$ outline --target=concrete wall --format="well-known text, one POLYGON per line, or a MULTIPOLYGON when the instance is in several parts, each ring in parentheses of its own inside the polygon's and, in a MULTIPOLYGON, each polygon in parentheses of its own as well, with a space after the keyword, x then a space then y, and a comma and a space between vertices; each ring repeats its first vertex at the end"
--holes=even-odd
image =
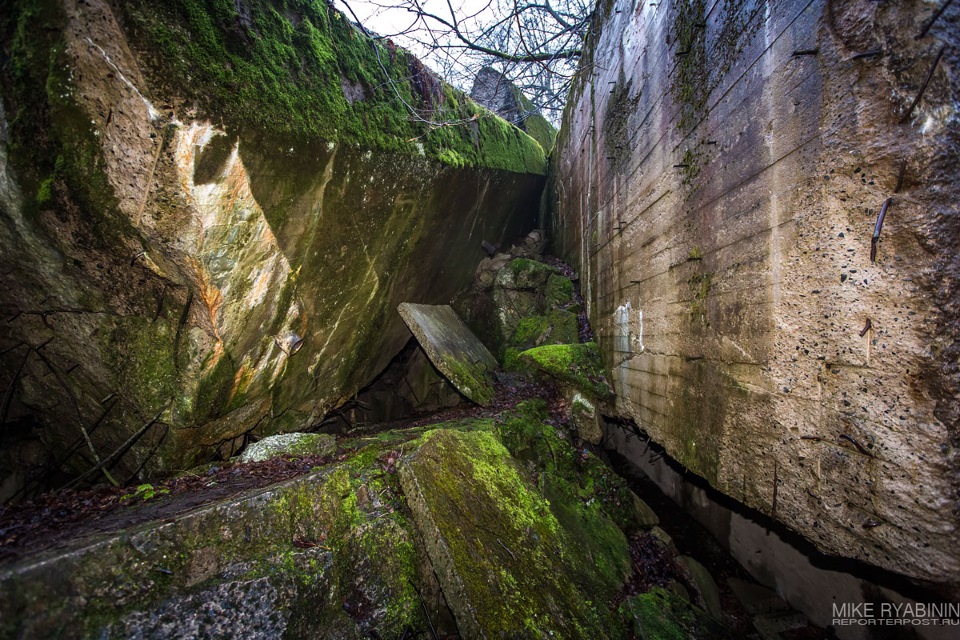
POLYGON ((578 265, 591 319, 616 385, 618 413, 632 418, 676 459, 726 494, 789 525, 824 550, 935 583, 960 583, 960 551, 957 546, 958 323, 957 117, 958 7, 950 7, 919 40, 938 3, 804 0, 617 2, 599 8, 554 157, 554 240, 557 251, 578 265), (871 258, 871 239, 882 203, 891 197, 874 262, 871 258), (945 43, 921 100, 913 104, 945 43))
POLYGON ((869 626, 865 625, 834 625, 834 604, 841 608, 844 603, 871 603, 878 618, 884 603, 942 603, 946 598, 934 594, 912 593, 905 595, 902 591, 904 584, 878 584, 878 577, 855 575, 826 557, 812 555, 788 536, 773 530, 754 517, 731 509, 712 492, 689 481, 654 448, 641 438, 633 437, 628 430, 607 426, 605 430, 605 445, 631 460, 640 472, 651 479, 661 490, 715 536, 737 561, 760 583, 776 591, 778 595, 820 627, 832 626, 841 640, 870 640, 875 638, 912 637, 928 640, 947 640, 956 637, 957 627, 952 625, 869 626))

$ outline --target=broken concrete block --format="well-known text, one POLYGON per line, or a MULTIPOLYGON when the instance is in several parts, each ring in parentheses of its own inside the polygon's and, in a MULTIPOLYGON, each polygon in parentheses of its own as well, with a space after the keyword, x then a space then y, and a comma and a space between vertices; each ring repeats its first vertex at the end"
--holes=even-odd
POLYGON ((400 483, 461 634, 465 638, 536 637, 541 638, 612 637, 609 614, 599 609, 619 588, 630 569, 625 539, 612 523, 595 523, 594 537, 616 536, 618 543, 606 548, 594 544, 590 550, 577 543, 577 532, 567 523, 577 519, 575 504, 568 504, 559 512, 553 498, 548 502, 523 474, 507 450, 492 433, 483 431, 462 432, 445 429, 426 433, 418 450, 403 460, 399 468, 400 483))
POLYGON ((426 305, 403 303, 398 307, 401 316, 435 366, 465 396, 476 403, 485 406, 493 399, 494 392, 491 374, 498 366, 496 359, 471 331, 449 305, 426 305))

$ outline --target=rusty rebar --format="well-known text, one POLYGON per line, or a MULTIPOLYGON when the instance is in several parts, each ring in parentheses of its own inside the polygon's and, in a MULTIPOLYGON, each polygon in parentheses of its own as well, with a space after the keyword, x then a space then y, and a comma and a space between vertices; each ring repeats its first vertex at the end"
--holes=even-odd
POLYGON ((946 49, 946 45, 943 45, 938 52, 925 80, 902 120, 902 124, 908 122, 912 116, 914 110, 920 101, 928 85, 931 80, 938 65, 946 49))

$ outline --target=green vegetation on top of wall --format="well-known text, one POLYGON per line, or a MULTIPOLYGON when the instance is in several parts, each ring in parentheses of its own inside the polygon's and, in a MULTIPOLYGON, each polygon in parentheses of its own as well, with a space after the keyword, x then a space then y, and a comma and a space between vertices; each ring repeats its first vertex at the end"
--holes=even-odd
POLYGON ((547 155, 551 152, 557 137, 558 131, 547 119, 538 112, 533 104, 518 88, 514 87, 515 97, 523 112, 523 122, 525 131, 539 143, 547 155))
POLYGON ((342 14, 324 3, 305 0, 172 0, 162 3, 134 0, 121 7, 135 46, 141 50, 155 92, 198 106, 201 114, 231 130, 252 128, 268 133, 311 141, 321 140, 357 143, 363 147, 425 154, 453 166, 484 167, 527 173, 545 173, 544 151, 529 136, 444 84, 412 55, 388 42, 369 39, 342 14))

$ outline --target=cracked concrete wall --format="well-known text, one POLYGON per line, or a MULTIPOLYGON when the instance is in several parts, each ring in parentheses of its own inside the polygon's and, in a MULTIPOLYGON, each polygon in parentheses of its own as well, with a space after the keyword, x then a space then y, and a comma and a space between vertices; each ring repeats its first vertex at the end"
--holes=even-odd
POLYGON ((616 387, 618 412, 633 419, 675 458, 729 496, 779 520, 826 551, 942 585, 960 584, 960 552, 955 543, 958 526, 958 343, 960 306, 956 171, 960 146, 957 75, 960 7, 951 7, 919 38, 939 4, 916 1, 895 3, 774 0, 638 3, 621 0, 599 9, 553 159, 554 247, 578 267, 589 313, 616 387), (883 203, 891 197, 873 261, 872 237, 883 203))
MULTIPOLYGON (((6 111, 0 110, 0 273, 2 421, 14 422, 0 447, 0 498, 22 485, 26 467, 64 460, 75 471, 118 460, 118 477, 186 467, 219 451, 229 456, 249 430, 260 434, 309 428, 380 372, 410 337, 395 309, 400 302, 446 303, 467 283, 484 254, 481 241, 503 243, 534 225, 543 176, 477 166, 473 168, 443 164, 427 154, 364 148, 350 142, 271 134, 266 130, 211 121, 141 69, 164 64, 153 52, 139 52, 108 2, 23 2, 13 17, 36 30, 16 42, 1 85, 6 111), (36 149, 55 149, 59 158, 34 158, 23 138, 31 125, 37 133, 36 149), (41 433, 28 431, 24 417, 41 421, 41 433), (37 109, 23 107, 35 95, 37 109)), ((543 154, 536 142, 504 123, 481 125, 508 132, 499 145, 475 142, 478 153, 543 154)))

